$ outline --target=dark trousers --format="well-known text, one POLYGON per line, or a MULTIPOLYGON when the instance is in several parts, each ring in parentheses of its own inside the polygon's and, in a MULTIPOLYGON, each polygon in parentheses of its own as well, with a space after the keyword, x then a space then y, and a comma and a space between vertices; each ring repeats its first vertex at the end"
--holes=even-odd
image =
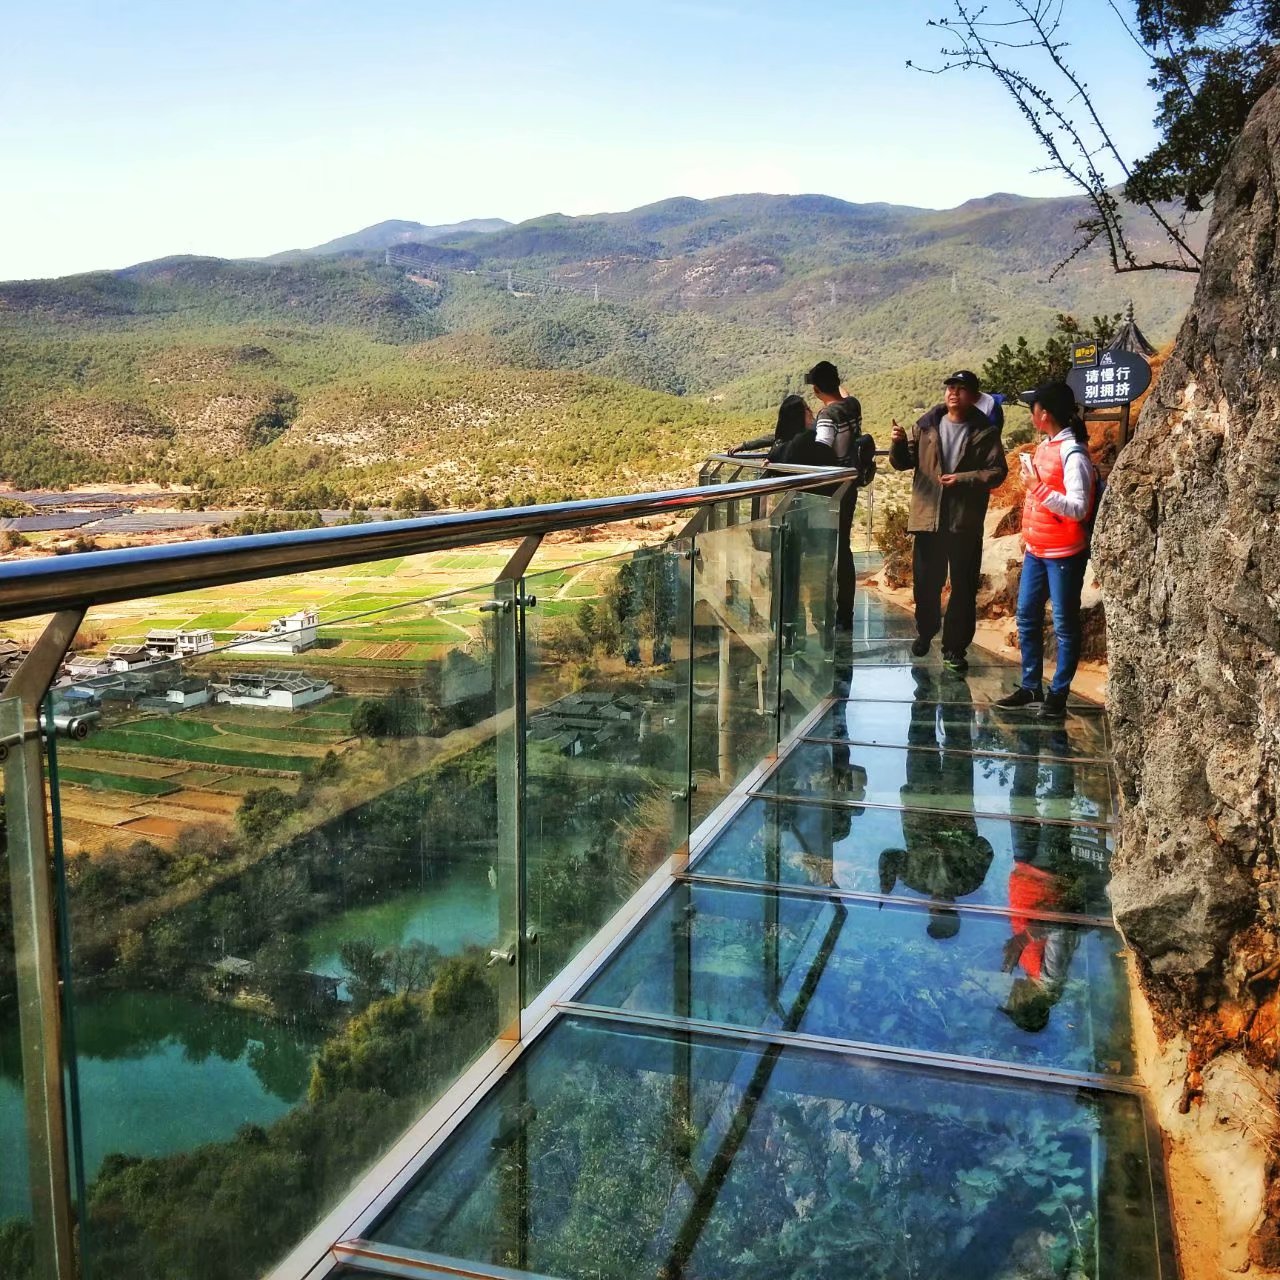
POLYGON ((941 628, 943 652, 962 656, 972 642, 976 627, 976 596, 980 575, 982 544, 982 531, 962 533, 939 532, 913 534, 913 584, 917 632, 920 637, 931 640, 941 628), (951 592, 944 623, 942 618, 941 594, 949 575, 951 592))
POLYGON ((845 630, 852 630, 856 587, 856 568, 850 543, 852 525, 859 490, 850 484, 840 501, 838 520, 836 563, 836 627, 845 630))

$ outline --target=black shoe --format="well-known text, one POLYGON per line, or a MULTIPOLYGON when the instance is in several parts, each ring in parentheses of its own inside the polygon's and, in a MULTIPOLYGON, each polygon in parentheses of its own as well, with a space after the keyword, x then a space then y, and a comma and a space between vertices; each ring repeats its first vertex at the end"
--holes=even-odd
POLYGON ((969 665, 963 653, 955 654, 943 652, 943 666, 949 671, 956 674, 962 674, 968 671, 969 665))
POLYGON ((1044 701, 1043 691, 1039 689, 1034 690, 1021 685, 1014 692, 995 702, 995 706, 1008 709, 1021 708, 1034 703, 1040 703, 1044 701))
POLYGON ((1050 691, 1045 697, 1037 715, 1042 719, 1055 720, 1062 720, 1066 718, 1067 693, 1056 694, 1050 691))
POLYGON ((922 658, 928 655, 931 644, 931 640, 924 637, 919 636, 912 642, 910 651, 913 656, 917 658, 922 658))

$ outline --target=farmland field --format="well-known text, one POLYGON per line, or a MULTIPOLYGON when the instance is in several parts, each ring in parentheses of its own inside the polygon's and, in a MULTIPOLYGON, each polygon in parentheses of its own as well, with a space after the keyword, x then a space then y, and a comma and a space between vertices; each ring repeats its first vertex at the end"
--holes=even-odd
MULTIPOLYGON (((111 644, 142 641, 151 629, 204 629, 230 645, 183 667, 193 675, 223 679, 237 671, 296 671, 329 679, 338 687, 334 695, 297 711, 213 704, 155 715, 108 700, 102 704, 106 717, 83 743, 58 743, 64 838, 69 851, 94 851, 144 838, 165 847, 175 847, 183 830, 214 824, 232 825, 245 796, 271 787, 293 795, 329 753, 358 749, 350 718, 361 701, 416 682, 428 663, 456 650, 488 663, 480 606, 493 597, 488 587, 516 548, 512 546, 393 558, 366 565, 185 592, 154 601, 131 601, 94 608, 83 625, 74 650, 102 656, 111 644), (318 645, 297 655, 238 653, 234 641, 304 607, 318 610, 318 645)), ((612 571, 596 561, 629 553, 634 542, 546 543, 530 565, 541 617, 576 613, 583 601, 601 596, 612 571)), ((0 633, 29 644, 38 626, 32 620, 0 626, 0 633)))
POLYGON ((101 772, 64 764, 59 770, 59 781, 87 786, 92 789, 105 789, 157 796, 169 794, 179 789, 174 783, 165 780, 101 772))

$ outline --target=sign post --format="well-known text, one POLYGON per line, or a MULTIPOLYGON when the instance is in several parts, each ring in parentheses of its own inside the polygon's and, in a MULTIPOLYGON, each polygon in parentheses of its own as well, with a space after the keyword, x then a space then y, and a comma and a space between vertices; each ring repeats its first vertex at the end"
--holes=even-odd
POLYGON ((1149 388, 1151 381, 1150 367, 1145 357, 1138 353, 1122 349, 1098 350, 1095 343, 1077 344, 1072 357, 1082 352, 1087 360, 1091 347, 1093 364, 1076 363, 1066 378, 1084 411, 1123 406, 1124 410, 1118 444, 1121 449, 1128 441, 1129 405, 1149 388))

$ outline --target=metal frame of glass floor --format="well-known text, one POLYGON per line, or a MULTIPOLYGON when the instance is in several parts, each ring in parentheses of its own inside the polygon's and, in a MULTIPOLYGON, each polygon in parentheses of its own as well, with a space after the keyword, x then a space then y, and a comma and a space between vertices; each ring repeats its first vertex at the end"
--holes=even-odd
MULTIPOLYGON (((310 1276, 641 1277, 1053 1277, 1169 1280, 1177 1274, 1158 1131, 1136 1080, 1122 941, 1110 924, 1106 886, 1115 804, 1106 713, 1077 699, 1061 724, 991 706, 1013 669, 990 656, 959 678, 905 654, 910 619, 863 589, 854 637, 809 660, 829 668, 832 691, 693 833, 688 854, 660 869, 529 1011, 525 1038, 485 1055, 397 1148, 399 1167, 310 1276)), ((336 1238, 332 1218, 311 1239, 336 1238)))

